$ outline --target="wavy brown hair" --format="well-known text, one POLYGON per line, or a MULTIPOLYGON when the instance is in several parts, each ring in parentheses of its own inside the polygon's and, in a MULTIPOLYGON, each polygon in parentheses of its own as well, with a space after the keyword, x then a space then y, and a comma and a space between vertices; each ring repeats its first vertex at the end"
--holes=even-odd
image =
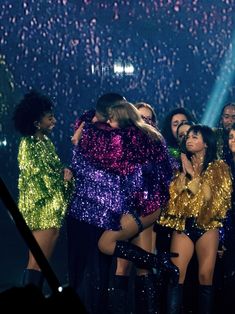
POLYGON ((150 110, 152 114, 152 118, 151 119, 154 124, 158 123, 157 122, 157 117, 156 113, 154 109, 150 104, 143 102, 139 102, 134 104, 137 109, 144 108, 146 108, 150 110))
POLYGON ((163 138, 160 132, 150 125, 146 124, 144 120, 142 118, 137 108, 132 104, 128 102, 124 102, 122 101, 112 106, 109 110, 109 118, 114 120, 118 122, 119 128, 123 128, 131 126, 134 126, 141 130, 142 132, 146 134, 151 138, 155 140, 160 140, 163 138))

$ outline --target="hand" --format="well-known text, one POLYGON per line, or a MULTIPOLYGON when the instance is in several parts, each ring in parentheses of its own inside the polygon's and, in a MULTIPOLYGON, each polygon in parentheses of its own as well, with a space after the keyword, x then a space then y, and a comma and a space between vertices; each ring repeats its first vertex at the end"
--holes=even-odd
POLYGON ((78 129, 76 130, 74 134, 71 138, 71 142, 75 145, 77 145, 82 135, 83 128, 85 124, 85 122, 82 122, 78 129))
POLYGON ((77 145, 78 143, 78 138, 76 136, 72 136, 71 139, 71 141, 73 145, 77 145))
POLYGON ((99 121, 96 115, 92 118, 92 121, 90 122, 94 123, 99 121))
POLYGON ((73 175, 72 171, 69 169, 68 168, 64 168, 64 181, 68 182, 69 181, 72 179, 73 175))
POLYGON ((184 175, 186 175, 186 170, 184 166, 184 162, 183 162, 186 156, 184 153, 181 153, 180 158, 181 156, 181 162, 184 175))
POLYGON ((203 159, 199 158, 201 159, 199 159, 194 156, 192 156, 192 162, 194 173, 194 177, 196 177, 200 175, 202 171, 203 163, 203 159))
POLYGON ((181 160, 184 173, 186 174, 188 173, 192 178, 194 175, 194 171, 191 161, 188 159, 186 155, 182 153, 181 156, 181 160))

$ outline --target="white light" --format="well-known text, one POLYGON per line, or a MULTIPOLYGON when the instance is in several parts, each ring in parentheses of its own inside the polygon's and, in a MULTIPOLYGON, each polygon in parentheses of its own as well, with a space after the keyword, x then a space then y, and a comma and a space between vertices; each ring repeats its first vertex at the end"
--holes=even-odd
POLYGON ((62 292, 63 291, 63 287, 59 286, 61 287, 58 287, 58 292, 62 292))
POLYGON ((3 140, 0 140, 0 147, 3 146, 7 146, 7 141, 5 137, 3 140))
POLYGON ((130 64, 126 64, 124 68, 124 72, 127 74, 132 74, 134 71, 134 66, 133 65, 129 63, 130 64))
POLYGON ((118 63, 114 63, 114 73, 120 74, 124 72, 124 68, 120 62, 116 62, 118 63))

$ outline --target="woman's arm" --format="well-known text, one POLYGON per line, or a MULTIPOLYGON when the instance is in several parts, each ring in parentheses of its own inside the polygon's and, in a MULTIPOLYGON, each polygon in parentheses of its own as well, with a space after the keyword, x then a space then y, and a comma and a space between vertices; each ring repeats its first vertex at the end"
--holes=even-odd
POLYGON ((79 127, 75 130, 74 134, 71 139, 71 142, 75 145, 77 145, 79 141, 81 138, 83 129, 85 122, 82 122, 79 127))

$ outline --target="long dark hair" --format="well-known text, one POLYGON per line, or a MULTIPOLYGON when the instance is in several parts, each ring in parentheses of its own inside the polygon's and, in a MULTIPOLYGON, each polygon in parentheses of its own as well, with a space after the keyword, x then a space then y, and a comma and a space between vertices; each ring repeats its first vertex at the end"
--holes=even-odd
POLYGON ((224 110, 228 107, 235 107, 235 102, 229 102, 227 103, 223 106, 221 110, 219 123, 219 127, 222 126, 222 117, 224 113, 224 110))
POLYGON ((182 114, 186 116, 188 122, 191 122, 196 123, 196 119, 195 118, 189 111, 184 108, 177 108, 173 110, 165 117, 165 118, 161 127, 161 132, 166 141, 169 146, 174 147, 178 147, 178 143, 176 138, 173 136, 171 128, 171 122, 174 115, 178 114, 182 114))
MULTIPOLYGON (((228 146, 228 150, 226 150, 224 158, 225 158, 225 160, 230 166, 234 171, 235 169, 234 169, 235 167, 233 157, 233 155, 229 147, 229 145, 227 142, 228 146)), ((235 131, 235 123, 234 123, 229 131, 228 135, 228 139, 226 140, 229 140, 229 135, 231 130, 235 131)))
MULTIPOLYGON (((205 171, 210 163, 216 160, 217 158, 217 149, 216 136, 213 130, 209 126, 197 124, 191 126, 188 131, 187 134, 186 139, 190 132, 194 132, 192 133, 196 134, 200 133, 202 136, 204 142, 207 146, 204 160, 203 165, 202 171, 205 171)), ((190 159, 192 155, 189 153, 187 153, 187 155, 190 159)))
POLYGON ((191 126, 195 124, 192 122, 186 121, 182 121, 184 122, 181 122, 178 126, 176 130, 177 139, 179 148, 182 153, 186 153, 187 152, 186 147, 186 137, 187 131, 186 133, 181 140, 181 142, 178 137, 179 135, 179 131, 180 127, 186 125, 190 127, 191 126))

